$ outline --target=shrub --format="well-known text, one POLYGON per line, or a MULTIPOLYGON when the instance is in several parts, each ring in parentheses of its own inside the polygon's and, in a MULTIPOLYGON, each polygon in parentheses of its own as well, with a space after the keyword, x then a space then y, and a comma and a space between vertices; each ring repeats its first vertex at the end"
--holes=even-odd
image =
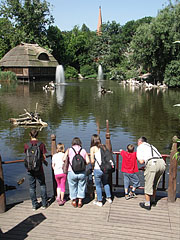
POLYGON ((17 77, 15 73, 10 71, 5 72, 1 71, 0 72, 0 81, 17 81, 17 77))
POLYGON ((171 87, 179 87, 180 85, 180 62, 176 60, 174 60, 170 62, 171 63, 167 65, 165 71, 164 80, 165 84, 171 87))
POLYGON ((81 75, 84 77, 91 76, 89 75, 94 75, 95 73, 95 71, 93 67, 89 65, 83 65, 85 66, 81 66, 80 71, 81 75))
POLYGON ((66 79, 73 78, 77 78, 78 76, 78 72, 74 67, 70 66, 68 66, 65 70, 65 77, 66 79))

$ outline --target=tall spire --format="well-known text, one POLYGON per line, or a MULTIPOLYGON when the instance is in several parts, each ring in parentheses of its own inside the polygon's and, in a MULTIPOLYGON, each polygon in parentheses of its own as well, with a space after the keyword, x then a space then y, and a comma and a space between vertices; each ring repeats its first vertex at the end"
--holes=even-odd
POLYGON ((98 20, 97 31, 97 35, 101 35, 102 31, 101 33, 102 20, 101 11, 101 5, 99 8, 99 15, 98 20))

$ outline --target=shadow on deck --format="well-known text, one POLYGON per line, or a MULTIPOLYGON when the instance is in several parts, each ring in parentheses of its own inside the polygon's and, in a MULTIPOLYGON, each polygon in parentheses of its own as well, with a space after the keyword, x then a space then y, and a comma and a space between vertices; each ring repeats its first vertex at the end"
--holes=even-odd
POLYGON ((71 205, 71 201, 67 201, 64 206, 59 207, 55 201, 45 210, 38 209, 37 211, 33 212, 31 206, 31 201, 29 200, 16 204, 7 211, 0 215, 0 227, 1 225, 0 239, 16 239, 20 240, 25 239, 93 239, 127 239, 131 238, 136 239, 180 239, 180 198, 177 198, 176 203, 168 203, 166 194, 158 194, 158 201, 156 207, 152 207, 151 211, 148 211, 139 207, 139 202, 144 200, 143 192, 139 192, 136 199, 125 200, 123 192, 119 192, 114 194, 113 204, 105 202, 103 207, 98 207, 89 199, 86 200, 82 208, 73 208, 71 205))

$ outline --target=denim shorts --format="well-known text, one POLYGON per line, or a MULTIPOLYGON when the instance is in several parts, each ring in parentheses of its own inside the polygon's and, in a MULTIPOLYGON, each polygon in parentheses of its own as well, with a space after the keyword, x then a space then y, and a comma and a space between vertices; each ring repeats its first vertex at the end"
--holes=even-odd
POLYGON ((70 199, 72 200, 78 198, 83 198, 81 199, 85 198, 86 182, 86 178, 85 171, 81 173, 77 174, 76 175, 73 171, 69 171, 68 174, 68 182, 70 195, 70 199))
POLYGON ((136 188, 140 186, 140 182, 138 176, 137 177, 136 173, 123 173, 124 179, 124 188, 127 188, 128 190, 130 183, 131 182, 134 188, 136 188))

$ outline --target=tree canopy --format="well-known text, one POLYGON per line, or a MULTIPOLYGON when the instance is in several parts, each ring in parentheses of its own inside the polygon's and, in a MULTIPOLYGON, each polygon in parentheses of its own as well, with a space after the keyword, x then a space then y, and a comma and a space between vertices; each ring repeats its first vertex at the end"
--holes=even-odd
POLYGON ((77 25, 70 31, 61 31, 58 27, 53 25, 54 19, 50 11, 51 4, 44 0, 2 0, 0 4, 0 58, 13 47, 19 44, 21 41, 29 43, 37 43, 41 46, 49 49, 60 64, 64 65, 72 75, 74 73, 77 77, 77 72, 85 76, 96 74, 98 65, 101 64, 106 77, 113 79, 123 80, 132 77, 136 77, 143 73, 150 72, 155 81, 164 81, 170 86, 180 86, 179 77, 174 73, 179 71, 180 46, 178 42, 180 39, 180 0, 175 0, 173 5, 171 0, 158 14, 155 18, 149 17, 130 21, 123 25, 114 21, 102 24, 102 32, 99 36, 95 31, 91 31, 84 23, 80 29, 77 25))

